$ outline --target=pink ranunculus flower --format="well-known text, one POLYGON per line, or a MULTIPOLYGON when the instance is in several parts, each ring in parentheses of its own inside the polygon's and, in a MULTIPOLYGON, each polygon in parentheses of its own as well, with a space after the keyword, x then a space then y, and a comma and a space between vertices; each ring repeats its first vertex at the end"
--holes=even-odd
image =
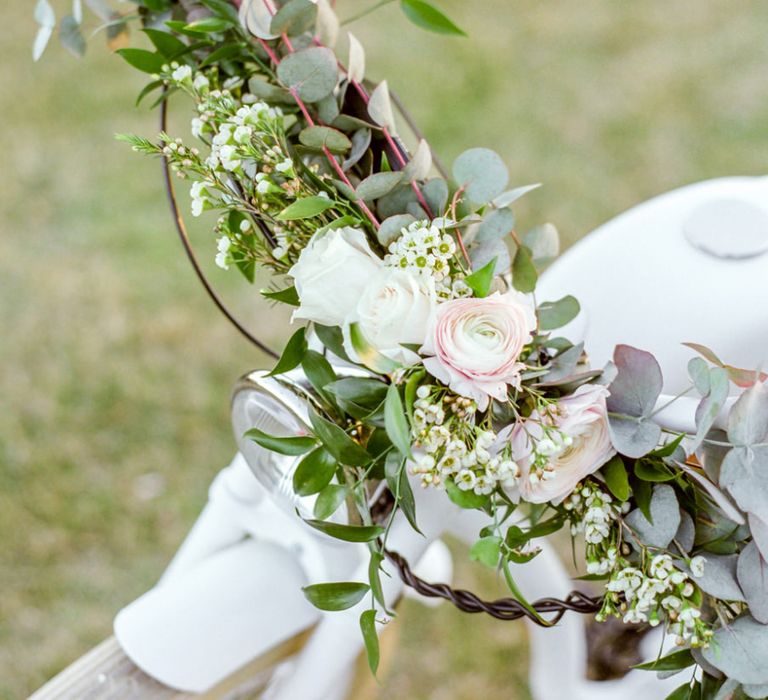
POLYGON ((546 428, 542 423, 542 417, 535 411, 528 418, 499 431, 497 445, 507 441, 511 444, 512 456, 521 471, 517 487, 519 497, 530 503, 561 503, 582 479, 598 470, 615 454, 608 431, 606 401, 609 391, 603 386, 590 384, 579 387, 573 394, 559 399, 553 420, 547 421, 546 428), (558 433, 562 438, 558 444, 558 433))
POLYGON ((480 410, 487 409, 490 397, 506 400, 508 385, 519 386, 521 370, 525 367, 519 358, 524 346, 531 341, 536 322, 534 310, 524 295, 511 291, 504 294, 496 293, 488 297, 455 299, 438 305, 431 317, 426 340, 420 351, 428 356, 424 361, 425 368, 436 378, 446 384, 457 394, 475 400, 480 410))

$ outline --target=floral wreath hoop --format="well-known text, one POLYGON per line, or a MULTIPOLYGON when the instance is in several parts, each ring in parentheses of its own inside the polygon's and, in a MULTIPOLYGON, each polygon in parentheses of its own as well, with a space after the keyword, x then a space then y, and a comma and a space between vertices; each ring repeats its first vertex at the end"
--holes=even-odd
MULTIPOLYGON (((596 612, 598 618, 665 626, 682 648, 644 667, 667 674, 696 666, 702 671, 669 697, 768 697, 768 492, 768 387, 761 372, 736 369, 702 346, 688 366, 691 388, 700 395, 695 434, 672 433, 653 421, 664 381, 657 361, 647 352, 620 344, 606 369, 590 368, 582 344, 555 334, 580 312, 574 297, 536 303, 537 271, 558 252, 556 231, 547 225, 518 236, 512 205, 536 186, 508 187, 509 172, 499 156, 487 148, 472 148, 455 159, 450 177, 433 175, 433 153, 422 138, 409 155, 399 140, 393 104, 386 82, 366 90, 364 49, 351 34, 346 66, 333 51, 340 28, 330 0, 136 0, 142 25, 154 49, 120 48, 127 63, 152 76, 141 97, 159 89, 163 130, 156 142, 137 136, 121 137, 140 152, 162 157, 177 229, 195 270, 217 306, 258 348, 272 353, 234 318, 209 285, 192 251, 172 187, 171 173, 191 179, 192 215, 216 209, 217 265, 238 268, 250 283, 262 267, 285 282, 261 295, 294 308, 293 320, 307 323, 290 338, 265 382, 289 383, 298 375, 307 386, 306 420, 291 432, 252 427, 240 438, 282 463, 296 497, 311 500, 311 509, 298 512, 310 527, 336 539, 369 547, 369 581, 317 583, 303 589, 308 600, 325 611, 361 607, 360 624, 373 671, 378 659, 377 625, 388 612, 380 576, 387 557, 405 582, 426 595, 448 598, 460 609, 512 620, 524 615, 543 625, 541 613, 596 612), (502 572, 514 597, 488 603, 467 592, 421 581, 387 544, 390 529, 401 524, 420 532, 413 482, 452 507, 480 510, 488 516, 470 557, 502 572), (605 594, 597 599, 575 592, 563 600, 525 601, 509 569, 538 555, 534 541, 565 527, 582 540, 588 578, 604 582, 605 594), (165 134, 166 103, 173 93, 187 94, 198 106, 191 125, 196 147, 165 134), (391 494, 387 509, 374 507, 385 486, 391 494), (338 512, 346 502, 349 518, 340 522, 338 512), (728 402, 731 384, 742 394, 728 402)), ((426 0, 399 0, 406 17, 427 30, 464 34, 448 17, 426 0)), ((38 0, 38 56, 53 30, 48 0, 38 0)), ((110 40, 122 40, 127 19, 109 14, 110 40)), ((73 17, 62 37, 72 45, 82 18, 73 17)))

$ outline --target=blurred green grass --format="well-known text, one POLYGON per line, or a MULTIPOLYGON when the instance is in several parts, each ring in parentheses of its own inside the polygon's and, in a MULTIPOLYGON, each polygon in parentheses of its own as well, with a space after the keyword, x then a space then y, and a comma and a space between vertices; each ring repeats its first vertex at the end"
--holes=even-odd
MULTIPOLYGON (((157 115, 132 107, 142 79, 94 40, 86 61, 77 61, 54 45, 39 64, 31 64, 30 48, 35 29, 28 3, 13 2, 0 7, 2 127, 0 137, 0 579, 0 698, 21 698, 105 636, 115 611, 152 585, 202 506, 210 480, 232 455, 227 396, 237 375, 267 362, 232 331, 199 290, 173 234, 162 191, 158 164, 138 157, 112 138, 115 132, 154 133, 157 115)), ((768 4, 755 0, 655 2, 496 0, 472 3, 444 0, 440 3, 471 35, 463 40, 429 36, 408 25, 393 6, 353 27, 367 48, 370 77, 386 78, 410 108, 435 149, 448 161, 465 147, 483 145, 497 149, 509 163, 513 184, 545 183, 518 211, 523 223, 555 222, 567 244, 636 202, 685 183, 728 174, 765 174, 768 157, 768 4)), ((525 699, 526 652, 523 627, 470 618, 446 607, 431 611, 406 603, 398 648, 374 697, 525 699)), ((275 342, 288 334, 284 316, 265 307, 238 277, 212 270, 214 279, 248 323, 275 342)), ((464 585, 490 587, 493 581, 457 557, 458 576, 464 585)), ((199 224, 195 234, 204 258, 213 257, 213 242, 199 224)), ((350 14, 360 0, 341 0, 340 15, 350 14)))

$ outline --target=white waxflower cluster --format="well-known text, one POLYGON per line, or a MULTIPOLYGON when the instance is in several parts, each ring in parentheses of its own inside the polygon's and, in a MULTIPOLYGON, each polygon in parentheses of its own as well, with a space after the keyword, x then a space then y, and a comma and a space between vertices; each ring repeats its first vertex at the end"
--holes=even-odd
POLYGON ((701 618, 701 611, 692 599, 696 591, 687 574, 677 569, 671 556, 667 554, 656 554, 644 569, 637 566, 626 565, 614 574, 606 587, 609 592, 620 595, 623 600, 616 608, 616 598, 607 596, 608 610, 605 605, 597 619, 604 619, 605 614, 622 614, 624 623, 645 623, 655 626, 666 619, 669 631, 677 636, 677 643, 698 646, 706 645, 713 632, 701 618))
POLYGON ((506 452, 492 454, 490 450, 498 438, 495 432, 476 427, 473 420, 477 407, 473 400, 455 395, 442 389, 425 385, 418 388, 413 414, 413 431, 414 445, 419 453, 411 467, 411 473, 420 476, 423 487, 443 485, 447 479, 452 479, 460 489, 482 495, 492 494, 497 485, 512 487, 519 476, 519 468, 506 452))
POLYGON ((471 295, 470 289, 460 278, 455 275, 451 267, 451 260, 456 252, 456 243, 450 235, 444 232, 436 225, 427 221, 417 221, 402 230, 401 236, 390 244, 385 259, 385 265, 421 274, 433 276, 438 295, 443 298, 456 298, 471 295))
POLYGON ((571 494, 563 503, 563 507, 569 513, 570 527, 572 537, 583 532, 586 543, 586 564, 588 574, 606 575, 615 568, 618 560, 618 549, 616 543, 618 539, 618 519, 628 505, 618 503, 596 483, 590 480, 578 485, 571 494))
POLYGON ((557 428, 544 424, 544 436, 535 441, 532 456, 532 461, 529 472, 529 480, 533 484, 556 478, 554 463, 557 457, 563 454, 573 443, 573 438, 557 428))

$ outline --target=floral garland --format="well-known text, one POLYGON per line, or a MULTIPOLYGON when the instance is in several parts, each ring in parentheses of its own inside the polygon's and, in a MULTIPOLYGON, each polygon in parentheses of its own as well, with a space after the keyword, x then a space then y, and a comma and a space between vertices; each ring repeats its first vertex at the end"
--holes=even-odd
MULTIPOLYGON (((326 610, 350 609, 370 593, 372 607, 360 619, 373 670, 378 654, 374 622, 383 603, 379 579, 390 519, 399 511, 418 529, 410 475, 426 489, 439 489, 458 506, 484 510, 490 517, 470 556, 503 572, 518 597, 508 566, 537 556, 535 540, 567 526, 573 537, 583 536, 587 578, 604 582, 605 598, 597 617, 665 626, 681 649, 644 667, 667 674, 698 666, 702 672, 683 683, 669 698, 768 698, 768 394, 763 375, 727 366, 705 347, 689 365, 691 391, 700 394, 696 435, 670 434, 653 421, 663 383, 659 365, 648 352, 619 345, 608 368, 590 369, 583 347, 555 334, 580 312, 574 297, 536 304, 537 270, 557 253, 556 231, 548 225, 518 236, 512 205, 535 186, 508 188, 509 173, 498 155, 485 148, 472 148, 455 159, 450 177, 433 177, 433 153, 422 139, 409 156, 401 144, 386 81, 368 92, 363 48, 351 34, 346 67, 333 51, 340 25, 328 0, 137 0, 137 13, 154 50, 123 48, 118 51, 132 66, 152 76, 141 97, 161 89, 159 101, 183 92, 197 107, 191 126, 194 146, 162 132, 158 141, 123 136, 137 151, 166 158, 179 177, 191 180, 192 215, 216 210, 217 265, 237 268, 252 283, 259 268, 272 272, 279 286, 263 296, 294 307, 293 322, 307 322, 291 338, 271 374, 277 377, 300 367, 317 393, 318 405, 310 414, 312 434, 283 438, 252 429, 247 435, 263 447, 298 459, 293 482, 297 495, 316 495, 312 526, 336 538, 371 545, 370 582, 309 585, 304 592, 313 603, 326 610), (386 523, 375 522, 367 501, 374 484, 387 482, 395 505, 386 523), (744 391, 730 410, 726 431, 714 428, 733 383, 744 391), (344 502, 354 505, 356 524, 340 525, 328 520, 344 502), (338 376, 339 362, 356 369, 354 376, 338 376)), ((461 35, 461 30, 434 6, 422 0, 400 0, 406 16, 424 29, 461 35)), ((107 22, 112 42, 125 33, 127 18, 110 11, 101 0, 85 1, 107 22)), ((42 27, 34 50, 39 57, 56 21, 47 0, 40 0, 35 14, 42 27)), ((62 22, 62 40, 75 51, 81 18, 76 12, 62 22)))

